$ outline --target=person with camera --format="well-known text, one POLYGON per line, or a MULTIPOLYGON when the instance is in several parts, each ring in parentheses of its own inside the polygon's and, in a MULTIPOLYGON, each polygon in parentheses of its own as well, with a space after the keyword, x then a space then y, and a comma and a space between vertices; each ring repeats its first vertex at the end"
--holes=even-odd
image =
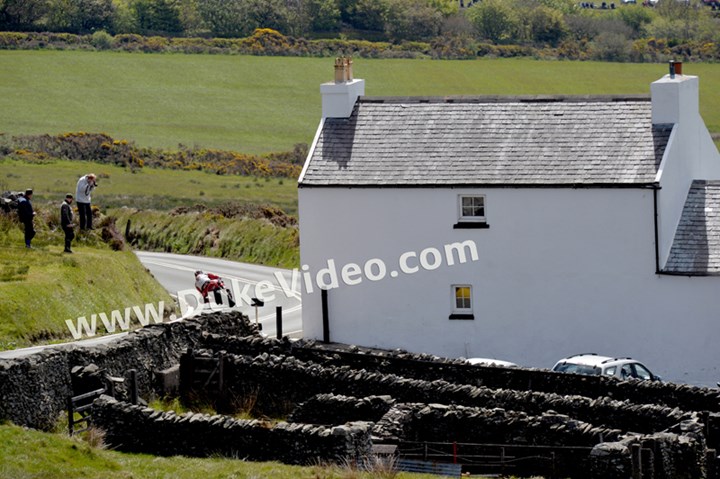
POLYGON ((91 193, 97 186, 96 175, 91 173, 82 177, 78 180, 75 198, 78 209, 80 230, 89 230, 93 229, 92 224, 91 193))

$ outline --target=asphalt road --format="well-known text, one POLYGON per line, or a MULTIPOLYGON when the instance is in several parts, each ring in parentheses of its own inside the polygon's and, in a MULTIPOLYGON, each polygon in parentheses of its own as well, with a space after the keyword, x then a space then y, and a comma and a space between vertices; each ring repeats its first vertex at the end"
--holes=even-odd
POLYGON ((185 297, 189 314, 193 313, 197 303, 192 296, 183 292, 194 291, 194 271, 199 270, 216 274, 222 277, 227 287, 234 291, 234 297, 237 303, 235 308, 245 313, 254 321, 256 317, 255 307, 249 306, 250 299, 263 295, 267 298, 274 296, 273 300, 265 302, 264 306, 257 310, 258 321, 263 325, 263 333, 274 337, 276 333, 276 306, 282 307, 283 335, 297 337, 302 334, 301 311, 301 302, 299 278, 296 278, 297 285, 292 285, 292 271, 284 269, 261 266, 213 258, 153 252, 135 252, 139 259, 165 289, 175 298, 179 294, 185 297), (258 285, 262 280, 270 283, 264 288, 258 285), (286 281, 283 285, 278 278, 278 274, 286 281))
MULTIPOLYGON (((190 294, 186 296, 183 291, 190 292, 194 291, 194 271, 199 270, 214 273, 222 277, 227 287, 236 290, 235 298, 238 304, 235 308, 245 313, 254 321, 256 317, 255 308, 248 305, 252 297, 259 297, 257 293, 264 292, 265 298, 274 295, 275 299, 267 302, 257 312, 258 321, 263 325, 263 333, 274 338, 276 334, 276 306, 282 306, 283 336, 300 337, 302 333, 300 284, 292 285, 292 271, 230 261, 221 259, 164 253, 135 252, 139 259, 158 281, 175 299, 179 293, 187 298, 188 307, 185 316, 190 316, 197 311, 197 304, 190 294), (261 290, 255 288, 262 280, 271 283, 261 290), (285 286, 279 281, 277 275, 281 275, 285 280, 285 286)), ((120 333, 100 337, 59 344, 37 346, 0 352, 0 359, 10 359, 34 354, 47 348, 63 348, 71 345, 92 346, 115 341, 128 333, 120 333)), ((204 306, 202 311, 209 311, 208 307, 204 306)))

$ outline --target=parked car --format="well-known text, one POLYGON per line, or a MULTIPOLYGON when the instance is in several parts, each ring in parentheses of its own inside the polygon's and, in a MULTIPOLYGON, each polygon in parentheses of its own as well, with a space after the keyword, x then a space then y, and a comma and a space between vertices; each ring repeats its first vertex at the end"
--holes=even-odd
POLYGON ((593 353, 570 356, 559 361, 555 365, 552 370, 558 372, 591 375, 600 375, 614 377, 623 380, 629 379, 650 380, 661 380, 661 378, 653 373, 644 365, 640 362, 627 357, 621 358, 616 358, 598 355, 593 353))
POLYGON ((468 358, 467 362, 472 365, 488 366, 507 367, 520 367, 516 364, 508 361, 488 358, 468 358))

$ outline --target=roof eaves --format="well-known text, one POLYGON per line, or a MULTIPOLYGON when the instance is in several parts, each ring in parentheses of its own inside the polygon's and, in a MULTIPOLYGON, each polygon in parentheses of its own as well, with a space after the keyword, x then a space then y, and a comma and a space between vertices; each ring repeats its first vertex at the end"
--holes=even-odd
POLYGON ((305 182, 298 186, 302 187, 325 188, 365 188, 369 189, 374 188, 384 189, 389 188, 399 188, 403 189, 410 188, 447 188, 451 189, 460 188, 497 188, 538 189, 542 188, 589 189, 627 189, 631 188, 650 189, 658 189, 659 185, 655 182, 649 182, 579 183, 462 183, 428 183, 424 184, 418 183, 322 183, 305 182))

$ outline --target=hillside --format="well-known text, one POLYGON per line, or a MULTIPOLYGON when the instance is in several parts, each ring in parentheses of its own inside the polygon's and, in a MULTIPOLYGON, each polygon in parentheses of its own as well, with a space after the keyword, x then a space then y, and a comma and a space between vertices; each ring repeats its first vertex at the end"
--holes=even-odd
POLYGON ((246 204, 271 204, 283 209, 287 214, 297 214, 297 187, 295 179, 262 178, 230 175, 209 174, 203 171, 185 171, 156 169, 147 167, 133 171, 119 166, 82 161, 52 160, 33 162, 0 158, 0 190, 34 188, 36 201, 60 200, 65 194, 74 190, 77 178, 92 171, 98 175, 98 187, 94 193, 94 204, 103 209, 128 207, 165 210, 180 206, 188 206, 201 203, 211 206, 231 202, 246 204))
MULTIPOLYGON (((72 339, 72 334, 65 320, 86 317, 89 321, 93 314, 105 313, 109 318, 113 310, 121 310, 124 317, 124 309, 138 306, 144 313, 146 304, 153 304, 155 309, 163 302, 168 313, 175 305, 165 290, 151 277, 131 251, 112 251, 100 237, 101 229, 80 236, 73 244, 74 255, 62 254, 63 243, 62 234, 49 225, 58 224, 54 205, 45 206, 36 201, 35 208, 38 213, 35 223, 38 234, 33 242, 34 250, 26 250, 23 243, 22 231, 14 216, 8 217, 0 212, 0 349, 13 349, 41 343, 72 339)), ((131 313, 130 325, 137 328, 140 324, 136 316, 131 313)), ((99 323, 97 334, 104 330, 99 323)))
MULTIPOLYGON (((321 103, 318 84, 333 79, 332 60, 327 58, 301 58, 222 55, 151 54, 67 51, 0 51, 0 60, 5 67, 0 83, 0 132, 8 135, 55 134, 71 131, 105 132, 116 138, 132 140, 143 146, 178 148, 178 144, 228 149, 244 153, 256 153, 291 150, 296 143, 311 143, 320 118, 321 103)), ((525 58, 432 61, 388 59, 355 59, 355 77, 367 79, 367 95, 484 95, 553 94, 648 94, 650 83, 667 72, 665 64, 633 64, 590 62, 539 61, 525 58)), ((685 64, 684 73, 701 76, 701 112, 711 132, 720 133, 720 64, 685 64)))

